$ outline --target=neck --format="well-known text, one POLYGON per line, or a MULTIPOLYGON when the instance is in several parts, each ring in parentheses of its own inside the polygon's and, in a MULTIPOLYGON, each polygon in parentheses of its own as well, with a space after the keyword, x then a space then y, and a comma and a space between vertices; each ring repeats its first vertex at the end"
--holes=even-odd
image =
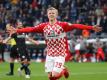
POLYGON ((49 20, 49 22, 52 26, 53 25, 57 22, 56 18, 55 20, 49 20))

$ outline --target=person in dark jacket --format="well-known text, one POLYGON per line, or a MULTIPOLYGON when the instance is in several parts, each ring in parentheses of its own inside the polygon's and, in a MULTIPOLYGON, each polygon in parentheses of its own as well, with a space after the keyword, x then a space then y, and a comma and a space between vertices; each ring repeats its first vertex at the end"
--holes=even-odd
POLYGON ((3 42, 3 39, 1 35, 0 36, 0 50, 1 58, 4 63, 4 60, 5 62, 4 57, 5 45, 3 42))

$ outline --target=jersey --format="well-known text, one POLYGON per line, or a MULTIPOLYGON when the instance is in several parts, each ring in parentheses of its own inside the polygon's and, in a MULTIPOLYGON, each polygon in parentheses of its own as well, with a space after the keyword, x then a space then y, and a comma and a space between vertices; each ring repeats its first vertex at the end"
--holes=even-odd
POLYGON ((13 37, 16 42, 17 51, 20 58, 21 57, 23 56, 28 57, 28 54, 26 45, 25 41, 26 43, 25 38, 25 34, 23 33, 19 34, 13 34, 12 37, 12 39, 13 37))
POLYGON ((57 21, 54 25, 52 25, 48 22, 44 23, 42 23, 34 27, 29 27, 21 29, 18 29, 17 32, 19 33, 28 32, 32 32, 43 33, 44 35, 47 47, 47 55, 54 56, 67 56, 65 55, 69 54, 68 43, 66 35, 66 32, 70 31, 74 29, 86 29, 91 30, 93 29, 92 26, 87 26, 79 24, 72 24, 70 23, 57 21))
POLYGON ((9 39, 9 45, 10 43, 11 47, 15 45, 16 45, 16 34, 12 34, 11 37, 10 41, 9 39))
POLYGON ((10 57, 14 59, 19 57, 17 50, 17 46, 15 45, 17 45, 16 40, 16 36, 17 38, 16 33, 15 33, 11 35, 10 44, 11 45, 10 52, 10 57))

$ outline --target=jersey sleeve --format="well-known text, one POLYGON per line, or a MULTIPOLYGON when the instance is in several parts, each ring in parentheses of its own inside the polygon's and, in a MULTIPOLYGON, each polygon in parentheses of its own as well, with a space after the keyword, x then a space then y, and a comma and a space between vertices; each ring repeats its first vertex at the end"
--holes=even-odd
POLYGON ((38 25, 33 27, 28 27, 20 29, 17 30, 17 33, 25 33, 32 32, 43 33, 43 29, 45 25, 45 23, 42 23, 38 25))
POLYGON ((81 24, 73 24, 65 22, 64 23, 63 21, 62 26, 66 32, 69 31, 73 30, 74 29, 78 29, 85 30, 83 29, 88 30, 93 30, 93 26, 89 26, 81 24))

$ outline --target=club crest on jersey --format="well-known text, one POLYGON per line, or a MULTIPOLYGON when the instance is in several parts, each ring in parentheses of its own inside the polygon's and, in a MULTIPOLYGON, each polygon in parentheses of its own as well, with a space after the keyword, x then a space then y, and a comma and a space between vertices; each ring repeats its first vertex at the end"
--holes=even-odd
POLYGON ((55 37, 56 35, 54 30, 51 30, 50 36, 49 34, 48 37, 55 37))

